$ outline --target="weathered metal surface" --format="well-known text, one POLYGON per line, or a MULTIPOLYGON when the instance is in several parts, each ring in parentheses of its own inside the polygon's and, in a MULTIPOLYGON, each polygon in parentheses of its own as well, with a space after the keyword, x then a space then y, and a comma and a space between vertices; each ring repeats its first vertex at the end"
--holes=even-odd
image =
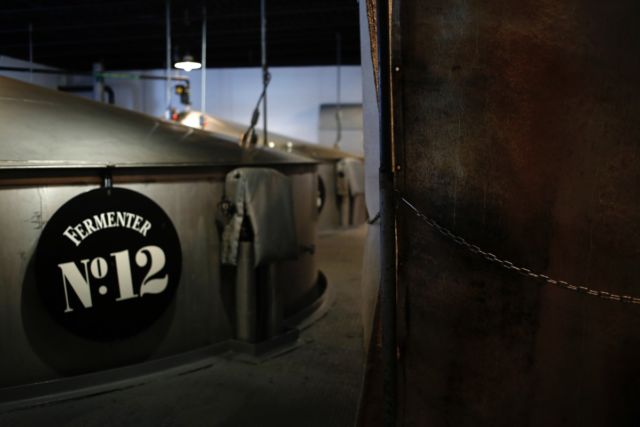
MULTIPOLYGON (((640 158, 640 39, 637 28, 640 5, 634 1, 446 1, 424 2, 411 0, 400 2, 400 26, 394 29, 402 51, 395 51, 396 129, 400 165, 399 188, 417 207, 459 235, 504 258, 554 277, 621 294, 640 295, 640 169, 637 165, 640 158)), ((640 312, 637 305, 625 305, 532 282, 478 258, 432 232, 409 211, 401 208, 399 283, 407 289, 406 338, 400 347, 403 367, 404 425, 583 425, 587 426, 638 425, 640 417, 636 396, 640 383, 637 361, 640 357, 640 312)))
MULTIPOLYGON (((363 54, 371 56, 367 61, 371 66, 373 70, 372 79, 373 77, 375 88, 374 94, 377 98, 378 78, 378 59, 376 53, 378 51, 377 40, 377 23, 375 14, 376 6, 376 0, 367 0, 364 6, 366 14, 366 21, 368 34, 368 38, 367 42, 360 42, 370 48, 363 54)), ((361 26, 366 22, 361 16, 361 26)), ((361 31, 361 40, 363 39, 361 31)))

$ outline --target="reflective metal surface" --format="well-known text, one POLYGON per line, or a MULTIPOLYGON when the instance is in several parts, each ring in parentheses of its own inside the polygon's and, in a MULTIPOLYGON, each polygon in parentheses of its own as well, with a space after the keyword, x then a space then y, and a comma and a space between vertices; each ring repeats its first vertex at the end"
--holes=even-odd
POLYGON ((143 193, 159 204, 172 220, 181 241, 183 256, 183 272, 177 293, 171 306, 152 327, 138 335, 124 340, 107 343, 88 341, 69 333, 50 317, 44 307, 36 290, 33 272, 34 252, 43 226, 62 204, 76 195, 94 188, 93 186, 72 186, 5 188, 0 189, 0 221, 3 242, 0 248, 0 349, 0 387, 20 384, 113 367, 169 355, 197 348, 227 339, 233 334, 220 297, 220 279, 219 264, 211 261, 218 259, 219 237, 211 212, 221 196, 222 182, 187 182, 182 183, 167 183, 129 184, 124 187, 143 193))
POLYGON ((200 165, 310 163, 307 159, 265 149, 242 150, 237 145, 215 137, 205 132, 137 113, 0 76, 0 136, 0 166, 5 168, 47 166, 61 167, 94 165, 127 166, 141 166, 200 165))
MULTIPOLYGON (((269 132, 266 145, 263 140, 263 132, 256 132, 258 145, 271 149, 299 155, 316 160, 323 161, 339 160, 346 157, 351 157, 358 158, 355 155, 329 147, 311 143, 280 134, 269 132)), ((241 139, 243 134, 247 129, 246 125, 235 123, 205 114, 204 123, 204 129, 222 139, 238 143, 241 139)), ((189 112, 181 122, 186 125, 196 128, 200 128, 200 119, 201 113, 197 112, 189 112)))
MULTIPOLYGON (((0 247, 0 348, 11 349, 0 353, 0 388, 134 363, 195 349, 232 338, 234 329, 231 320, 233 282, 224 282, 220 272, 220 239, 215 223, 215 212, 222 197, 223 181, 203 181, 122 184, 121 186, 145 194, 161 206, 170 217, 179 235, 183 253, 183 272, 174 303, 150 329, 139 335, 114 343, 91 342, 74 336, 52 321, 42 304, 36 291, 32 268, 33 255, 43 226, 61 205, 76 195, 97 187, 93 186, 69 186, 0 188, 0 225, 3 243, 0 247)), ((309 303, 308 298, 316 286, 318 272, 313 254, 301 250, 298 259, 277 263, 274 267, 274 278, 280 289, 285 316, 292 316, 309 303)), ((301 245, 308 247, 315 245, 317 215, 314 196, 315 173, 292 175, 296 229, 301 245)))
POLYGON ((322 181, 325 190, 324 205, 319 214, 318 225, 320 229, 330 229, 339 227, 342 223, 341 216, 341 198, 337 195, 336 176, 336 162, 323 162, 318 165, 318 176, 322 181))
POLYGON ((297 259, 274 263, 274 276, 279 284, 283 301, 285 317, 290 317, 305 306, 305 296, 316 289, 318 274, 315 256, 311 248, 315 248, 317 233, 317 221, 318 215, 316 205, 316 191, 317 179, 315 174, 301 174, 292 176, 292 187, 294 203, 294 216, 297 239, 301 247, 297 259))
MULTIPOLYGON (((319 229, 333 229, 341 227, 362 224, 366 219, 366 208, 362 195, 354 195, 354 197, 341 197, 337 191, 337 163, 345 158, 357 160, 362 159, 354 155, 340 150, 325 146, 306 142, 287 136, 269 132, 269 141, 264 145, 267 149, 300 155, 319 162, 318 173, 325 191, 325 200, 319 215, 318 224, 319 229)), ((204 115, 204 129, 219 138, 238 143, 246 130, 246 126, 235 123, 212 116, 204 115)), ((201 112, 189 112, 181 121, 184 125, 200 128, 201 112)), ((258 144, 262 145, 263 132, 257 132, 258 144)))

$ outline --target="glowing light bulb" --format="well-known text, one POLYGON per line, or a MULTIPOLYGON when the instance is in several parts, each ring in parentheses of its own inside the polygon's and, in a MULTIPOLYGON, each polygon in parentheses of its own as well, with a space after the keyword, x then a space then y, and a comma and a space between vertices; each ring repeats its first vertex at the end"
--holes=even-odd
POLYGON ((192 56, 188 55, 187 55, 182 59, 184 60, 174 63, 174 67, 178 69, 181 69, 187 72, 191 71, 195 69, 199 69, 203 66, 200 62, 196 62, 192 56))

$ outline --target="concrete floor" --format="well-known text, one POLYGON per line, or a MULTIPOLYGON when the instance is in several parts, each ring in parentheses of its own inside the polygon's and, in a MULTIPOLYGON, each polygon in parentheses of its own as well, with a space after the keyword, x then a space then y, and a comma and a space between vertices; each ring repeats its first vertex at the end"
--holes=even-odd
POLYGON ((317 251, 320 267, 327 277, 335 295, 333 304, 326 316, 301 333, 301 346, 293 351, 259 364, 247 364, 227 355, 210 358, 204 368, 196 371, 161 375, 151 381, 123 390, 42 406, 0 413, 0 426, 214 426, 243 427, 272 426, 345 427, 354 425, 363 374, 362 334, 360 316, 360 286, 361 264, 366 227, 320 235, 317 251))

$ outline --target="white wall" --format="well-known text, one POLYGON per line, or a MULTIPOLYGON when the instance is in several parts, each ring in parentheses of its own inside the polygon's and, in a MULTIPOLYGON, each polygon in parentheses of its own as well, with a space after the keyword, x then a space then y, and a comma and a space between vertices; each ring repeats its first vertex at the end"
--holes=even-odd
MULTIPOLYGON (((36 73, 22 72, 4 71, 0 71, 0 76, 10 77, 11 78, 57 90, 58 86, 73 85, 93 85, 93 79, 89 76, 36 73)), ((27 61, 0 55, 0 66, 13 67, 20 67, 29 68, 30 63, 27 61)), ((34 69, 44 69, 57 70, 56 68, 36 63, 32 64, 34 69)), ((77 93, 75 94, 93 99, 93 92, 77 93)))
MULTIPOLYGON (((361 54, 363 90, 363 120, 365 163, 365 197, 369 218, 374 218, 379 212, 379 183, 378 179, 379 161, 379 131, 378 106, 371 51, 367 2, 359 2, 361 54)), ((365 354, 369 351, 372 334, 375 329, 374 322, 379 292, 380 274, 380 220, 374 222, 367 228, 367 240, 363 257, 361 289, 362 301, 361 309, 364 335, 363 345, 365 354)))
POLYGON ((338 144, 338 148, 344 151, 352 153, 359 156, 364 156, 363 132, 363 111, 362 104, 352 104, 342 103, 339 110, 336 104, 324 104, 320 114, 319 127, 319 144, 327 146, 334 146, 339 134, 340 138, 338 144), (338 131, 338 121, 336 116, 339 112, 340 118, 340 131, 338 131))
MULTIPOLYGON (((272 77, 268 92, 268 126, 270 130, 313 142, 318 142, 319 109, 321 103, 334 103, 336 99, 336 66, 315 66, 313 67, 274 67, 270 69, 272 77)), ((256 68, 207 69, 207 92, 206 113, 240 123, 248 123, 262 88, 261 70, 256 68)), ((117 105, 161 117, 165 109, 165 83, 161 81, 127 81, 109 80, 108 83, 115 91, 117 105)), ((345 103, 362 103, 361 71, 359 66, 343 66, 341 72, 341 101, 345 103)), ((201 76, 200 71, 179 74, 189 77, 191 82, 191 96, 193 109, 200 110, 200 88, 201 76)), ((164 70, 146 70, 144 74, 163 75, 164 70)), ((180 107, 177 96, 172 96, 172 106, 180 107)), ((262 126, 261 118, 258 126, 262 126)))
MULTIPOLYGON (((61 76, 49 74, 32 73, 34 74, 23 72, 7 72, 3 71, 0 75, 27 82, 31 82, 35 84, 52 88, 56 88, 61 80, 61 76)), ((30 62, 0 55, 0 66, 11 67, 30 67, 30 62)), ((33 68, 41 68, 54 69, 52 68, 43 66, 39 64, 34 64, 33 68)))

